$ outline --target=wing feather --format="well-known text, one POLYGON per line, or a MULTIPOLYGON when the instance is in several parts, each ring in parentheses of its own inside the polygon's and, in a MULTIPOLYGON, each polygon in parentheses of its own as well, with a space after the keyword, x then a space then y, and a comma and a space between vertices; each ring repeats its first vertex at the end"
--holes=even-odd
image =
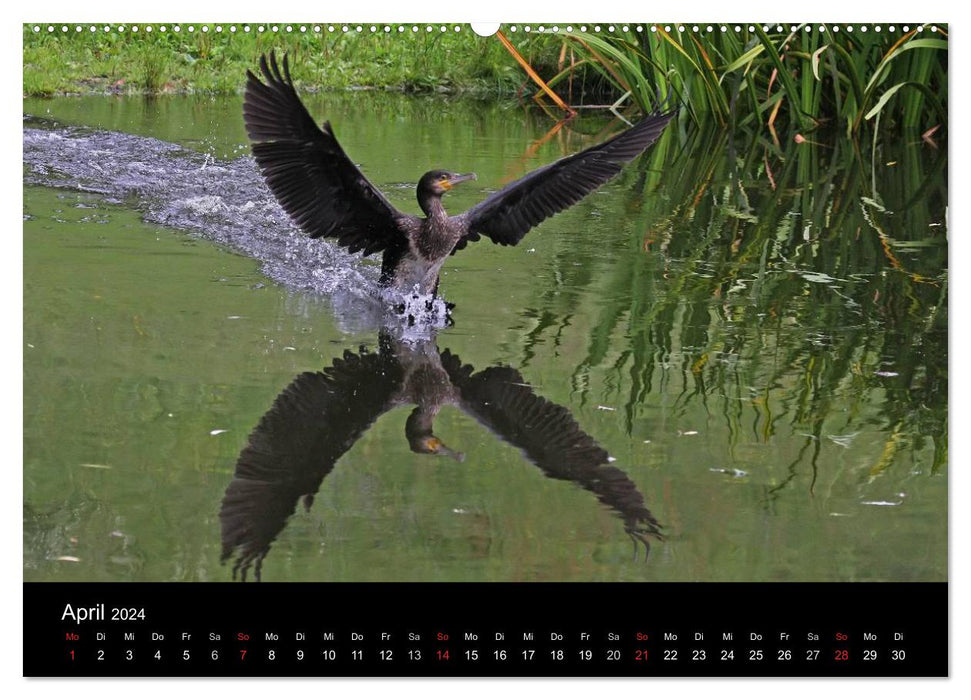
POLYGON ((324 479, 333 469, 337 461, 391 405, 394 394, 399 390, 403 376, 400 366, 383 346, 379 354, 346 352, 329 367, 319 372, 303 372, 276 398, 271 408, 260 420, 238 458, 233 479, 227 487, 219 515, 222 528, 223 562, 237 552, 234 571, 244 578, 251 565, 258 580, 263 558, 302 498, 308 507, 324 479))
POLYGON ((624 521, 626 531, 648 546, 645 535, 661 536, 661 527, 645 504, 642 494, 623 471, 611 465, 608 453, 588 434, 582 430, 568 409, 535 394, 519 372, 509 367, 497 366, 475 373, 471 366, 462 364, 458 358, 446 350, 442 355, 442 364, 460 395, 460 408, 505 441, 516 447, 548 477, 572 482, 595 494, 602 503, 616 511, 624 521))
POLYGON ((261 56, 260 67, 265 83, 248 70, 243 111, 246 130, 253 143, 254 156, 269 187, 283 208, 303 231, 312 237, 336 237, 338 243, 352 252, 363 250, 367 254, 402 244, 405 235, 398 226, 400 219, 411 218, 396 209, 346 155, 334 135, 329 122, 319 129, 297 95, 290 75, 287 58, 283 57, 282 72, 272 52, 269 58, 261 56))
POLYGON ((461 215, 469 232, 457 243, 456 250, 483 235, 502 245, 516 245, 529 230, 547 218, 573 205, 617 174, 627 162, 631 161, 655 142, 675 112, 651 114, 626 131, 607 141, 538 169, 512 183, 461 215))

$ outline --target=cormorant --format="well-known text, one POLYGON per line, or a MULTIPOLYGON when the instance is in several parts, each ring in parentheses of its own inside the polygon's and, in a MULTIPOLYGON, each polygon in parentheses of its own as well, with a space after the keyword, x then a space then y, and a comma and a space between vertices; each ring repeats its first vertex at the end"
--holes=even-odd
POLYGON ((572 205, 616 175, 622 167, 654 143, 675 112, 651 114, 627 130, 602 143, 538 169, 513 182, 459 216, 448 216, 440 198, 456 184, 477 178, 474 173, 462 174, 437 169, 423 174, 417 186, 417 199, 426 219, 399 212, 363 174, 342 150, 328 121, 319 129, 295 91, 285 55, 281 70, 273 53, 261 56, 260 65, 265 84, 248 70, 243 112, 255 159, 273 194, 297 225, 311 237, 333 237, 351 252, 363 251, 364 255, 383 251, 381 284, 405 293, 436 294, 440 268, 448 256, 484 235, 501 245, 516 245, 532 227, 572 205))

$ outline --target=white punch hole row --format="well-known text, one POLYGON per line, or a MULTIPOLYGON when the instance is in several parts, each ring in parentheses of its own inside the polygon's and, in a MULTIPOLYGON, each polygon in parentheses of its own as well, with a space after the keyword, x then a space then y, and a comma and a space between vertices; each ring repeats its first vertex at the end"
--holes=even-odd
MULTIPOLYGON (((449 25, 413 24, 380 25, 336 24, 287 24, 283 25, 237 24, 211 24, 192 25, 168 24, 102 25, 32 24, 33 33, 72 34, 104 32, 129 33, 175 32, 258 33, 342 33, 351 34, 438 33, 472 31, 480 36, 490 36, 503 27, 498 24, 449 25)), ((759 26, 763 31, 816 32, 882 32, 939 31, 938 25, 855 24, 756 25, 724 24, 642 24, 571 25, 505 25, 509 32, 613 34, 653 32, 707 34, 748 31, 753 33, 759 26)))

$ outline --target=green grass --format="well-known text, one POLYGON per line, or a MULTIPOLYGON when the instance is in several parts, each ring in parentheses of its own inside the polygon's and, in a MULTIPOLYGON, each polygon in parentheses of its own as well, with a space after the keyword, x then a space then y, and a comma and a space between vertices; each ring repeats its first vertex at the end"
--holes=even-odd
MULTIPOLYGON (((315 33, 310 25, 305 32, 272 32, 269 25, 253 24, 247 34, 239 24, 236 31, 202 31, 198 24, 190 34, 186 25, 176 34, 170 24, 163 34, 155 24, 151 33, 130 31, 89 31, 87 24, 79 34, 71 24, 64 34, 59 24, 51 34, 44 25, 35 33, 32 25, 24 25, 24 94, 30 96, 100 92, 153 93, 176 92, 232 93, 243 89, 246 69, 255 69, 260 54, 272 50, 290 55, 293 77, 303 89, 385 88, 421 92, 457 91, 513 94, 528 80, 498 41, 480 38, 464 25, 458 33, 451 24, 445 30, 411 32, 411 24, 401 33, 394 24, 390 33, 383 32, 383 25, 376 31, 339 31, 315 33)), ((547 37, 529 38, 522 50, 532 56, 534 45, 548 44, 548 53, 555 49, 547 37)))

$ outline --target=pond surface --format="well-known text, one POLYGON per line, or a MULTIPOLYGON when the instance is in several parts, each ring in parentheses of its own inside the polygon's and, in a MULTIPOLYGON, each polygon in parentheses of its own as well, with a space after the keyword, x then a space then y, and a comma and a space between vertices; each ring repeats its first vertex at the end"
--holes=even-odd
MULTIPOLYGON (((239 98, 102 98, 25 99, 24 148, 24 576, 27 581, 224 581, 258 573, 264 581, 941 581, 947 579, 947 149, 912 137, 856 147, 834 135, 814 135, 815 143, 777 145, 759 135, 742 140, 673 125, 651 151, 582 203, 540 225, 514 249, 476 242, 446 263, 440 293, 455 305, 452 325, 404 339, 373 311, 374 264, 297 235, 263 186, 248 153, 239 98), (401 380, 409 372, 450 395, 434 419, 434 433, 452 457, 412 452, 412 410, 419 401, 401 380), (259 454, 244 451, 253 430, 259 454)), ((523 173, 614 134, 621 124, 591 113, 555 132, 551 118, 518 105, 361 92, 307 97, 313 116, 330 120, 346 151, 399 209, 417 213, 413 185, 424 171, 440 167, 479 175, 447 196, 445 206, 457 213, 523 173)))

